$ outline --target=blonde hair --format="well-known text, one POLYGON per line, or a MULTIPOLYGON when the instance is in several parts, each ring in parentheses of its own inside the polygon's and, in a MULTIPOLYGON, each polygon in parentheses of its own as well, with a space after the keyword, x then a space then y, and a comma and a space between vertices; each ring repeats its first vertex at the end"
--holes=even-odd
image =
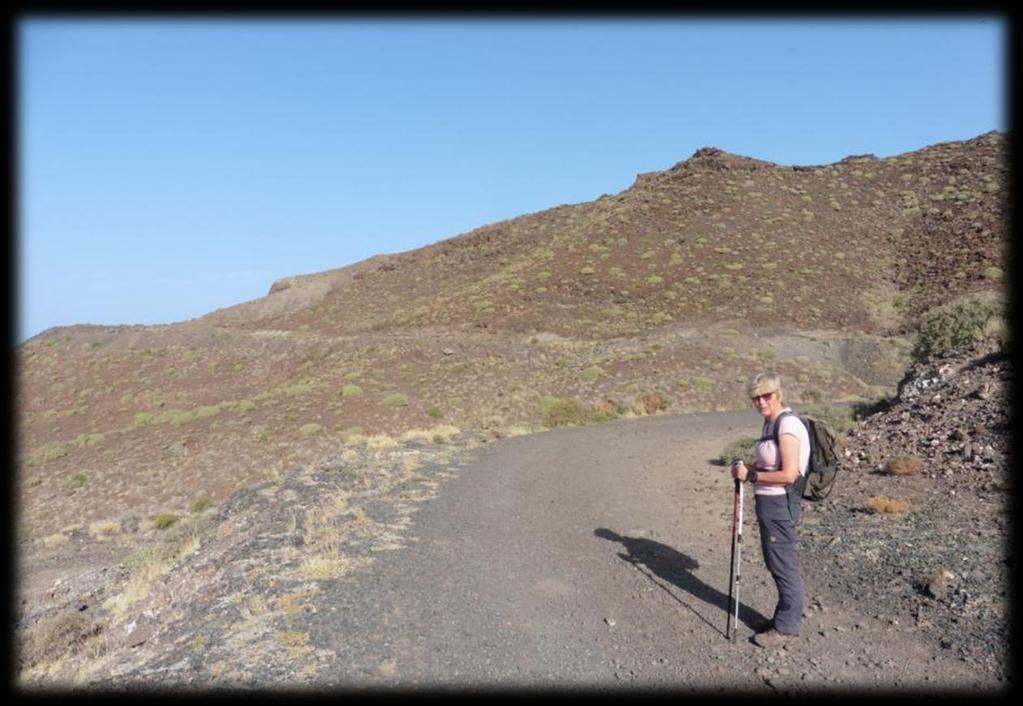
POLYGON ((773 392, 778 392, 779 401, 784 401, 784 395, 780 377, 776 373, 769 371, 759 373, 752 378, 747 387, 748 395, 752 397, 773 392))

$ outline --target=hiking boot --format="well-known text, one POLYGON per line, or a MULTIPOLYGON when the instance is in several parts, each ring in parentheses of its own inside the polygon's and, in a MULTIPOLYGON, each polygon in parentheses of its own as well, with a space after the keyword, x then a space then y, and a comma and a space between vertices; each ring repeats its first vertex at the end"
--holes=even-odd
POLYGON ((765 631, 774 627, 774 622, 773 618, 764 618, 756 621, 752 626, 754 633, 760 633, 765 631))
POLYGON ((755 644, 761 647, 779 647, 783 645, 790 639, 798 636, 793 634, 785 633, 779 631, 773 627, 754 635, 753 640, 755 644))

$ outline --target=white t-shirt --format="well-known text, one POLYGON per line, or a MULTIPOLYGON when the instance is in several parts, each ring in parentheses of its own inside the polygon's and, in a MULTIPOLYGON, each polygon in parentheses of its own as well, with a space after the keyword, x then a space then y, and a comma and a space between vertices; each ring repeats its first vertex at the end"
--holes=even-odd
MULTIPOLYGON (((799 441, 799 462, 798 467, 801 475, 805 475, 808 466, 810 453, 810 443, 807 428, 795 415, 786 415, 777 419, 773 422, 765 422, 763 427, 762 436, 763 440, 756 443, 756 468, 769 471, 780 470, 780 458, 778 448, 774 441, 774 425, 780 423, 779 438, 786 434, 794 435, 799 441)), ((758 482, 754 484, 754 493, 760 495, 785 495, 785 486, 779 485, 769 485, 758 482)), ((782 412, 791 412, 791 408, 785 407, 782 412)))

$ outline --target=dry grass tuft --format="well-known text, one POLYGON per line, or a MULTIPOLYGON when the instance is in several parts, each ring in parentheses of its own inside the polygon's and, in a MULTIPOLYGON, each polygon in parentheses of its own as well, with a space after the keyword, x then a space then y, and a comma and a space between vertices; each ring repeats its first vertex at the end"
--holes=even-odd
POLYGON ((917 475, 923 470, 924 466, 923 460, 916 456, 912 455, 903 455, 890 459, 886 464, 885 469, 888 474, 903 476, 917 475))
POLYGON ((668 405, 668 401, 659 392, 653 391, 642 394, 638 397, 634 406, 636 413, 641 414, 653 414, 667 409, 668 405))
POLYGON ((102 632, 102 626, 95 623, 83 613, 78 611, 66 611, 47 617, 29 629, 22 640, 19 658, 22 679, 31 679, 54 674, 62 667, 68 658, 84 655, 95 659, 105 651, 106 640, 95 640, 102 632))
POLYGON ((109 521, 101 521, 91 523, 88 528, 89 535, 95 540, 99 542, 104 542, 120 532, 120 526, 118 523, 109 521))
POLYGON ((591 411, 587 406, 575 399, 554 399, 540 403, 545 426, 552 428, 557 426, 578 425, 586 424, 591 418, 591 411))
POLYGON ((404 433, 400 438, 402 442, 418 440, 430 441, 434 443, 447 443, 454 436, 458 435, 461 431, 459 428, 451 425, 440 425, 430 429, 414 429, 404 433))
POLYGON ((70 540, 68 536, 60 532, 58 532, 42 538, 42 542, 45 547, 51 547, 66 545, 70 540))
POLYGON ((889 498, 884 496, 872 496, 866 501, 865 506, 871 512, 877 514, 898 514, 908 511, 909 505, 908 501, 900 499, 889 498))

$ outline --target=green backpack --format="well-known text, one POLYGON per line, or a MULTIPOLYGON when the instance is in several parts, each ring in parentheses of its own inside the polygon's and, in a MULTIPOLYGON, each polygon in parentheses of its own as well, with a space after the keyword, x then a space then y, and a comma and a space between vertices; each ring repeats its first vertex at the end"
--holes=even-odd
POLYGON ((781 417, 789 415, 796 416, 807 429, 810 442, 810 453, 807 471, 793 484, 795 489, 803 498, 816 501, 826 498, 832 491, 839 468, 839 444, 837 434, 825 421, 817 418, 792 412, 783 412, 779 417, 774 429, 774 440, 776 445, 780 442, 778 437, 781 417))

